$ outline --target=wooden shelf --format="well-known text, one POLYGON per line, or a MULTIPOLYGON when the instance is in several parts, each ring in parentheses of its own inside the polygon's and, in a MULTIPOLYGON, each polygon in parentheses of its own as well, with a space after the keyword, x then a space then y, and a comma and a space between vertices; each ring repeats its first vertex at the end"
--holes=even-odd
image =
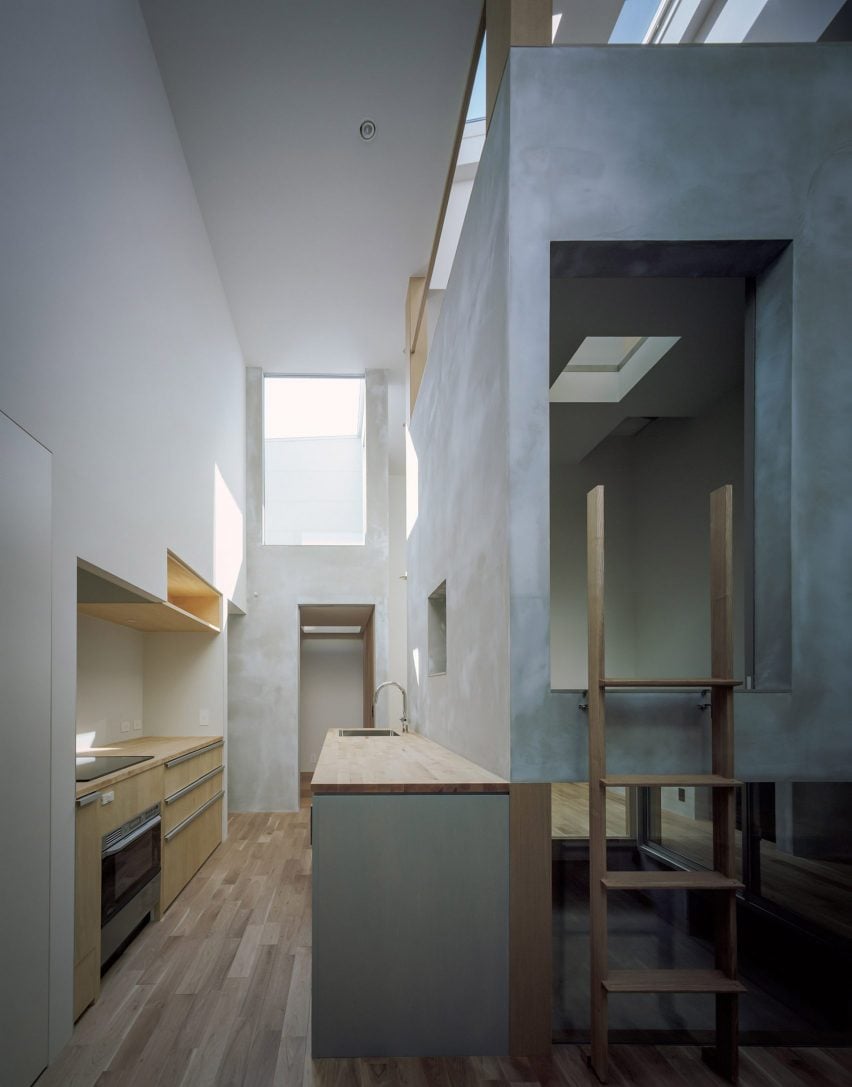
POLYGON ((169 602, 158 601, 141 603, 78 603, 78 612, 97 618, 124 625, 143 632, 198 632, 218 634, 221 629, 169 602))
POLYGON ((175 555, 170 550, 167 554, 167 602, 177 609, 198 619, 209 629, 219 632, 221 628, 221 594, 207 582, 192 570, 175 555))
POLYGON ((602 885, 608 890, 680 889, 722 891, 735 891, 743 888, 743 884, 737 880, 712 871, 613 871, 607 873, 601 880, 602 885))
POLYGON ((599 782, 606 788, 621 787, 696 787, 727 788, 738 787, 743 783, 738 780, 714 774, 659 774, 631 775, 609 775, 599 782))
POLYGON ((745 992, 745 987, 738 980, 727 977, 722 971, 716 970, 614 970, 601 982, 608 993, 721 993, 732 994, 745 992))
POLYGON ((742 681, 729 678, 677 678, 673 679, 661 678, 644 679, 640 678, 608 678, 600 679, 600 687, 605 688, 632 688, 641 689, 668 688, 699 689, 717 687, 734 687, 742 685, 742 681))
POLYGON ((159 600, 123 584, 119 585, 86 570, 78 571, 78 613, 122 625, 144 632, 187 632, 217 634, 221 632, 222 610, 222 595, 171 553, 167 551, 167 600, 159 600))

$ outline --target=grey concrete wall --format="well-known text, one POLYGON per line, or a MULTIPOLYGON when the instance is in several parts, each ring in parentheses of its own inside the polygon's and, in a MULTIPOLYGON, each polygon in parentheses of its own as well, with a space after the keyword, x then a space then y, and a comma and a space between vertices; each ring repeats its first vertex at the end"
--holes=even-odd
POLYGON ((314 1057, 501 1054, 508 1048, 509 796, 505 795, 318 796, 313 806, 313 925, 312 1050, 314 1057))
MULTIPOLYGON (((743 496, 743 391, 733 389, 696 418, 660 419, 633 438, 607 441, 576 465, 551 464, 551 656, 553 688, 583 689, 587 686, 586 493, 599 482, 605 486, 607 555, 606 643, 607 673, 616 676, 704 675, 710 655, 708 492, 727 481, 733 485, 739 529, 743 496)), ((735 675, 743 676, 743 548, 735 533, 734 564, 735 596, 735 675)))
MULTIPOLYGON (((522 779, 582 778, 586 772, 586 720, 572 696, 550 694, 548 671, 548 321, 549 247, 551 240, 677 240, 791 239, 777 275, 769 271, 758 285, 756 364, 755 551, 757 692, 736 697, 738 772, 746 776, 849 776, 852 760, 847 726, 852 638, 848 621, 852 596, 847 549, 852 525, 848 479, 852 394, 846 351, 852 332, 852 113, 852 46, 835 45, 653 50, 636 48, 514 49, 499 104, 509 108, 509 402, 512 778, 522 779)), ((611 769, 679 769, 695 759, 692 729, 678 729, 678 705, 691 717, 692 699, 624 696, 613 698, 609 748, 611 769), (637 729, 635 707, 653 702, 663 711, 652 729, 637 729)), ((492 248, 468 233, 459 247, 469 273, 483 265, 492 248)), ((451 280, 443 310, 463 288, 451 280)))
POLYGON ((507 312, 509 281, 508 220, 508 102, 496 109, 434 337, 409 432, 417 457, 417 478, 408 482, 418 490, 418 515, 408 539, 408 682, 412 728, 502 776, 509 773, 508 428, 507 312), (447 658, 446 676, 428 676, 428 596, 446 580, 447 658))
MULTIPOLYGON (((247 369, 247 544, 248 607, 245 616, 232 616, 229 625, 229 770, 230 808, 235 811, 297 810, 299 801, 299 604, 375 604, 376 683, 386 678, 388 654, 388 470, 387 383, 384 371, 366 371, 367 532, 365 546, 302 546, 262 544, 262 370, 247 369)), ((377 710, 377 723, 385 723, 386 705, 377 710)))

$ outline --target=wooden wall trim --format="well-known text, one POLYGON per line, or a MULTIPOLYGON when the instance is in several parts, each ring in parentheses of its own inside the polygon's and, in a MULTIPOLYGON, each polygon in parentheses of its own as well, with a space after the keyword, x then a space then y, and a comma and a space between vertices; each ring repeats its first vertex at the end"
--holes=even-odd
POLYGON ((551 848, 551 787, 549 783, 511 783, 510 788, 510 853, 509 1042, 511 1055, 520 1057, 549 1054, 551 1050, 552 1024, 552 935, 551 848))
MULTIPOLYGON (((410 339, 408 344, 409 352, 413 354, 416 349, 424 320, 426 303, 454 178, 460 148, 466 122, 467 112, 485 32, 485 4, 483 4, 480 21, 461 105, 448 169, 426 274, 424 287, 410 339)), ((412 397, 412 410, 414 405, 414 397, 412 397)))
POLYGON ((487 49, 486 64, 486 129, 489 125, 511 46, 550 46, 552 41, 552 0, 486 0, 487 49))

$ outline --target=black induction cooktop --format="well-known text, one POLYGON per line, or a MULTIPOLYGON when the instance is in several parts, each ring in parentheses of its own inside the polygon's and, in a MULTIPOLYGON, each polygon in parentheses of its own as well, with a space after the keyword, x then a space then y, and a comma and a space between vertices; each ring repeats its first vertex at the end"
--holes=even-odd
POLYGON ((100 755, 76 755, 76 782, 88 782, 138 763, 154 758, 153 755, 122 756, 100 755))

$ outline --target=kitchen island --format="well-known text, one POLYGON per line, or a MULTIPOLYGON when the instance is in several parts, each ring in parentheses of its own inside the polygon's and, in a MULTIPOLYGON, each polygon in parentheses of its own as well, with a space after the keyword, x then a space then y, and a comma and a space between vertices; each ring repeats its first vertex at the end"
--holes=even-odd
POLYGON ((342 736, 337 728, 328 732, 312 781, 313 907, 313 970, 312 1049, 314 1057, 379 1056, 439 1056, 541 1052, 550 1045, 550 868, 549 785, 511 783, 418 734, 342 736))

